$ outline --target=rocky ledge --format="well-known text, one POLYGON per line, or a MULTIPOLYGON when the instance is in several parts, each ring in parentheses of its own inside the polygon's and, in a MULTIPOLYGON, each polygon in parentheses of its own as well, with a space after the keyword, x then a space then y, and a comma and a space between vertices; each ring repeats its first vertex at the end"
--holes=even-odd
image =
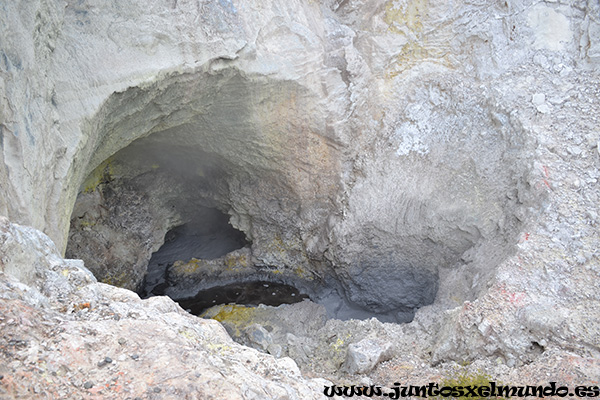
POLYGON ((0 377, 0 393, 3 398, 69 399, 88 398, 119 399, 131 398, 156 399, 160 398, 235 399, 261 398, 294 399, 300 398, 313 399, 322 398, 322 386, 328 383, 323 379, 307 379, 302 377, 296 363, 288 357, 278 359, 234 342, 217 321, 201 319, 187 313, 167 297, 156 297, 142 301, 134 292, 98 282, 80 261, 62 259, 51 241, 44 235, 31 229, 10 224, 2 218, 0 232, 3 271, 0 275, 0 377), (35 271, 28 286, 6 274, 23 253, 35 261, 35 271))
POLYGON ((140 1, 41 0, 0 2, 0 215, 0 267, 0 396, 10 398, 323 398, 323 385, 449 382, 480 382, 488 378, 512 384, 596 385, 600 369, 599 212, 600 6, 593 0, 558 1, 434 2, 415 0, 304 0, 140 1), (143 282, 149 260, 172 230, 198 220, 201 208, 217 209, 240 235, 239 248, 214 260, 178 260, 170 270, 172 295, 231 283, 228 279, 277 281, 306 291, 314 301, 276 307, 226 305, 206 311, 218 322, 189 315, 168 297, 139 298, 132 290, 143 282))

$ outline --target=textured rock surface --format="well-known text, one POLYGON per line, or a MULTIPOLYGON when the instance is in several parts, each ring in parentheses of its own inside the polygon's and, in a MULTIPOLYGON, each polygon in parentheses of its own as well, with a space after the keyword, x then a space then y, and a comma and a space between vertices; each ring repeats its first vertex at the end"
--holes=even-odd
MULTIPOLYGON (((208 3, 199 10, 184 2, 160 11, 161 6, 122 9, 73 6, 65 8, 64 37, 83 44, 71 55, 72 44, 56 47, 52 57, 78 60, 76 77, 85 71, 86 86, 96 73, 100 82, 85 97, 89 112, 80 111, 80 124, 73 129, 63 129, 82 145, 69 154, 71 176, 56 184, 65 197, 49 213, 70 207, 78 191, 101 192, 104 198, 96 205, 121 212, 111 216, 121 228, 106 230, 85 207, 75 217, 89 213, 91 226, 74 226, 70 240, 90 240, 77 229, 97 231, 97 235, 124 238, 111 254, 83 251, 69 256, 139 260, 125 280, 118 271, 114 282, 130 280, 135 287, 143 276, 142 260, 160 245, 165 232, 178 222, 192 218, 191 204, 215 206, 231 215, 231 223, 246 234, 252 245, 253 265, 277 269, 287 280, 302 279, 336 286, 348 303, 335 316, 355 306, 377 314, 411 316, 414 309, 435 299, 441 268, 459 268, 467 262, 481 272, 483 283, 494 266, 511 252, 531 208, 539 207, 543 191, 533 188, 532 162, 536 142, 506 99, 513 91, 497 91, 495 82, 530 61, 529 45, 550 51, 563 50, 571 30, 557 10, 547 18, 540 7, 514 15, 508 6, 480 7, 465 4, 460 12, 429 4, 426 13, 417 12, 417 3, 396 2, 325 6, 287 2, 283 5, 257 3, 255 7, 230 3, 217 6, 208 3), (135 13, 138 21, 156 21, 150 26, 140 25, 136 41, 128 42, 123 16, 135 13), (540 33, 547 19, 561 27, 559 35, 540 33), (139 60, 114 67, 112 53, 139 60), (523 24, 523 32, 507 31, 506 24, 523 24), (105 193, 120 193, 118 207, 105 193), (208 18, 199 28, 190 17, 208 18), (492 21, 488 17, 493 13, 505 16, 492 21), (111 35, 95 37, 94 32, 106 32, 111 35), (356 20, 354 13, 363 14, 363 20, 356 20)), ((63 84, 55 102, 58 113, 68 105, 71 115, 76 111, 67 94, 84 93, 63 84)), ((57 224, 45 230, 64 247, 66 242, 66 217, 54 215, 57 224)), ((78 205, 90 205, 84 192, 78 205)))
MULTIPOLYGON (((233 342, 217 321, 199 319, 185 312, 167 297, 155 297, 142 301, 134 292, 97 282, 91 273, 78 261, 61 259, 53 244, 41 233, 28 228, 3 223, 13 234, 13 243, 4 243, 3 248, 9 254, 24 250, 41 260, 36 266, 37 277, 27 286, 0 271, 0 327, 2 334, 0 341, 0 394, 2 398, 87 398, 91 395, 106 399, 141 398, 229 398, 233 399, 264 398, 324 398, 320 390, 327 381, 303 379, 295 362, 288 358, 276 359, 233 342)), ((21 260, 13 258, 3 261, 4 271, 11 271, 21 260)))
MULTIPOLYGON (((276 270, 287 280, 301 275, 306 281, 329 285, 350 304, 369 312, 411 318, 414 308, 436 301, 419 309, 413 323, 400 326, 372 321, 330 321, 315 335, 285 334, 285 342, 255 340, 258 347, 295 357, 307 374, 336 374, 346 358, 347 346, 369 337, 391 342, 395 347, 394 359, 380 364, 366 379, 379 379, 377 383, 440 378, 457 362, 468 363, 506 381, 545 381, 550 377, 576 384, 597 380, 600 326, 596 313, 600 300, 596 284, 600 270, 598 217, 600 165, 598 120, 600 43, 597 1, 551 2, 516 1, 490 3, 362 0, 314 2, 288 1, 136 1, 132 3, 42 0, 0 2, 0 214, 47 233, 61 251, 66 248, 71 216, 81 219, 76 229, 90 229, 107 203, 116 217, 106 235, 128 245, 111 246, 114 255, 138 264, 127 279, 141 279, 144 259, 161 244, 167 230, 193 217, 186 205, 217 207, 231 216, 230 222, 251 240, 252 266, 276 270), (111 203, 106 194, 115 186, 120 200, 111 203)), ((1 223, 2 270, 29 285, 61 274, 43 275, 61 260, 39 232, 1 223)), ((13 282, 1 304, 21 315, 31 303, 45 314, 62 296, 73 304, 86 303, 87 291, 60 294, 59 284, 45 296, 13 282)), ((99 330, 98 352, 68 361, 90 369, 108 355, 109 342, 122 320, 87 321, 95 312, 81 310, 70 323, 99 330)), ((119 300, 112 295, 136 298, 131 293, 92 283, 83 286, 108 293, 105 302, 126 314, 154 303, 119 300)), ((262 378, 236 364, 222 366, 236 388, 243 376, 261 388, 262 378)), ((13 362, 22 382, 44 382, 29 375, 25 347, 13 362)), ((154 310, 150 319, 166 329, 158 338, 179 336, 154 310)), ((181 327, 193 320, 173 311, 166 311, 181 327)), ((210 343, 185 344, 204 355, 210 353, 210 343)), ((85 343, 86 332, 73 332, 68 340, 85 343)), ((221 340, 217 325, 198 323, 221 340)), ((272 356, 251 354, 274 364, 272 356)), ((217 363, 227 359, 227 355, 213 355, 217 363)))
POLYGON ((369 372, 378 364, 391 358, 392 354, 392 346, 389 342, 383 343, 368 339, 364 339, 357 343, 354 343, 348 346, 348 351, 345 366, 351 374, 363 374, 369 372))

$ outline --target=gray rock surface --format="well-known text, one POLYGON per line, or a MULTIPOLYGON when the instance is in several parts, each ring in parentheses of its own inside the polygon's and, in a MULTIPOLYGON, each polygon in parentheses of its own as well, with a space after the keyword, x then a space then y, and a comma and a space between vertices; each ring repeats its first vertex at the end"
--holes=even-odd
POLYGON ((348 346, 348 351, 345 366, 350 374, 363 374, 369 372, 378 364, 383 361, 386 361, 392 357, 392 346, 390 342, 383 343, 370 339, 364 339, 357 343, 353 343, 348 346))
POLYGON ((598 217, 599 191, 600 27, 597 1, 428 2, 392 0, 306 1, 129 1, 3 1, 0 16, 0 213, 19 226, 0 221, 3 329, 14 358, 5 355, 2 390, 25 398, 51 384, 28 371, 38 353, 59 377, 56 398, 85 390, 98 390, 119 372, 135 374, 130 393, 165 398, 178 390, 189 390, 170 372, 207 369, 206 383, 216 398, 229 389, 240 398, 319 397, 314 385, 302 379, 286 358, 277 359, 230 342, 219 325, 186 316, 167 299, 140 300, 131 292, 95 282, 79 263, 61 260, 68 243, 83 232, 107 245, 108 254, 91 254, 90 270, 104 258, 128 266, 114 272, 115 283, 132 286, 143 277, 145 264, 168 230, 192 218, 195 205, 218 207, 251 242, 247 277, 258 271, 286 281, 325 290, 317 297, 338 317, 375 315, 414 321, 400 326, 373 320, 317 321, 311 331, 271 334, 273 353, 290 354, 288 345, 306 375, 340 377, 348 346, 370 337, 394 344, 393 358, 374 367, 365 380, 438 379, 460 364, 506 380, 598 380, 599 295, 596 285, 600 268, 598 217), (170 367, 155 372, 141 349, 170 367), (129 332, 127 353, 117 353, 121 332, 129 332), (271 375, 276 368, 282 368, 282 385, 271 375), (148 334, 165 346, 148 347, 148 334), (31 327, 31 337, 15 327, 20 324, 31 327), (99 369, 96 364, 107 357, 114 361, 99 369), (52 362, 62 352, 70 358, 52 362), (142 361, 138 369, 130 353, 142 361))
POLYGON ((227 398, 236 399, 299 398, 322 399, 322 386, 328 382, 322 379, 307 380, 303 378, 295 362, 287 357, 277 359, 233 342, 218 321, 200 319, 187 313, 166 296, 142 300, 131 291, 100 283, 78 262, 61 259, 54 246, 45 235, 31 229, 3 222, 3 227, 13 233, 13 242, 3 244, 6 255, 24 250, 46 263, 37 265, 37 276, 27 286, 5 273, 22 260, 13 258, 3 261, 5 269, 0 275, 0 348, 7 350, 0 352, 0 397, 5 398, 40 398, 41 393, 56 398, 78 398, 92 395, 107 399, 139 398, 227 398), (33 364, 35 377, 29 372, 33 364))
POLYGON ((5 25, 2 85, 7 95, 2 100, 3 153, 2 168, 6 190, 0 204, 0 213, 47 232, 62 251, 69 237, 80 251, 69 255, 88 259, 90 268, 102 257, 110 266, 127 265, 111 274, 113 283, 135 288, 142 281, 145 260, 160 246, 167 230, 193 217, 193 204, 215 206, 231 216, 231 223, 251 240, 254 265, 275 267, 283 277, 336 286, 348 310, 352 305, 375 314, 411 316, 416 308, 433 302, 446 270, 471 263, 485 282, 496 265, 512 253, 519 233, 542 203, 545 192, 534 184, 539 172, 532 166, 538 141, 522 113, 532 102, 513 101, 522 89, 527 97, 540 93, 538 81, 519 84, 518 77, 534 77, 541 83, 546 72, 566 82, 580 64, 593 69, 594 21, 586 16, 595 6, 572 7, 560 4, 477 5, 466 2, 451 7, 427 4, 427 12, 419 12, 415 2, 387 1, 336 3, 275 2, 258 0, 250 4, 133 2, 129 5, 48 2, 7 4, 5 25), (573 48, 573 44, 590 37, 587 53, 573 48), (101 223, 108 209, 111 224, 101 223), (12 110, 25 109, 24 117, 12 110))

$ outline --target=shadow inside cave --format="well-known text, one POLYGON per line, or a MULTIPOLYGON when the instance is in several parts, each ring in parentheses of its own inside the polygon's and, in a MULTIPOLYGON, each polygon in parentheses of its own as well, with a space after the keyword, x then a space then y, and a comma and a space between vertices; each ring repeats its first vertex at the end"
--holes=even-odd
POLYGON ((215 259, 221 257, 234 250, 240 249, 249 244, 243 232, 232 227, 229 223, 229 217, 217 209, 206 207, 198 207, 193 220, 169 230, 165 236, 164 243, 159 250, 153 253, 148 265, 148 269, 143 283, 138 293, 143 299, 155 295, 163 295, 165 289, 168 284, 165 279, 167 270, 174 262, 180 260, 187 261, 193 258, 200 259, 215 259))
MULTIPOLYGON (((164 243, 159 250, 152 254, 144 281, 138 294, 143 298, 159 295, 164 295, 169 283, 166 277, 169 267, 176 261, 180 260, 187 261, 193 258, 209 260, 219 258, 233 251, 244 247, 249 244, 243 232, 237 230, 228 223, 229 217, 215 208, 199 207, 193 220, 169 230, 165 236, 164 243)), ((309 298, 307 294, 302 293, 295 287, 281 283, 262 281, 246 281, 211 287, 200 291, 193 297, 175 299, 182 307, 192 314, 199 315, 207 309, 215 305, 236 303, 240 305, 255 306, 262 304, 272 306, 295 303, 309 298)))
POLYGON ((200 291, 196 296, 189 298, 177 300, 180 306, 192 314, 199 315, 212 306, 233 303, 238 305, 255 306, 262 304, 269 306, 278 306, 284 304, 291 304, 299 302, 305 299, 309 299, 308 295, 302 293, 296 288, 292 286, 274 282, 260 281, 249 281, 214 287, 200 291))

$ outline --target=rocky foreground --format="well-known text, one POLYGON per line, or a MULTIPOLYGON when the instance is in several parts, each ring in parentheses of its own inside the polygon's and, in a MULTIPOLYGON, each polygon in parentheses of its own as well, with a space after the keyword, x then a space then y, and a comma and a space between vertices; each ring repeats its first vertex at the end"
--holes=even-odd
POLYGON ((102 399, 142 398, 147 399, 177 398, 184 399, 311 399, 322 398, 322 390, 325 380, 303 378, 295 362, 289 358, 277 359, 234 342, 218 322, 198 318, 187 313, 167 297, 156 297, 143 301, 133 292, 97 282, 81 262, 60 259, 52 243, 38 232, 10 224, 3 218, 1 242, 4 268, 25 252, 36 265, 35 280, 37 288, 24 285, 4 273, 0 274, 0 376, 0 398, 63 399, 95 398, 102 399))
POLYGON ((597 385, 600 374, 600 228, 600 117, 600 5, 594 0, 556 1, 449 2, 362 0, 135 1, 125 2, 40 0, 0 2, 0 215, 0 272, 0 397, 10 399, 183 399, 323 399, 325 385, 377 385, 496 381, 513 384, 597 385), (218 262, 182 263, 172 273, 182 286, 215 269, 215 276, 258 277, 313 290, 322 304, 305 302, 277 307, 223 306, 209 310, 210 321, 189 315, 166 296, 142 300, 133 292, 107 283, 134 289, 143 279, 148 260, 171 229, 195 219, 200 206, 222 210, 250 244, 218 262), (336 315, 348 316, 348 310, 412 321, 404 324, 331 319, 331 292, 337 292, 336 315))
POLYGON ((452 310, 438 304, 421 309, 411 324, 385 324, 373 319, 365 321, 327 320, 324 308, 308 301, 277 307, 220 306, 207 313, 224 324, 190 315, 166 296, 142 300, 134 292, 98 282, 79 260, 64 260, 49 239, 39 231, 1 219, 0 246, 2 257, 0 280, 0 376, 1 398, 36 399, 128 399, 297 399, 324 398, 323 388, 331 384, 392 386, 394 382, 419 385, 431 382, 460 382, 469 384, 487 379, 512 384, 533 385, 556 381, 564 385, 595 384, 600 373, 600 363, 595 342, 598 335, 594 307, 596 263, 583 260, 584 266, 575 271, 560 263, 541 265, 542 270, 522 266, 545 252, 530 237, 523 240, 518 254, 498 270, 498 278, 485 295, 452 310), (552 290, 567 291, 567 282, 582 290, 565 297, 550 297, 552 290), (539 287, 541 271, 547 274, 553 264, 557 280, 539 287), (233 342, 233 338, 260 351, 233 342))

